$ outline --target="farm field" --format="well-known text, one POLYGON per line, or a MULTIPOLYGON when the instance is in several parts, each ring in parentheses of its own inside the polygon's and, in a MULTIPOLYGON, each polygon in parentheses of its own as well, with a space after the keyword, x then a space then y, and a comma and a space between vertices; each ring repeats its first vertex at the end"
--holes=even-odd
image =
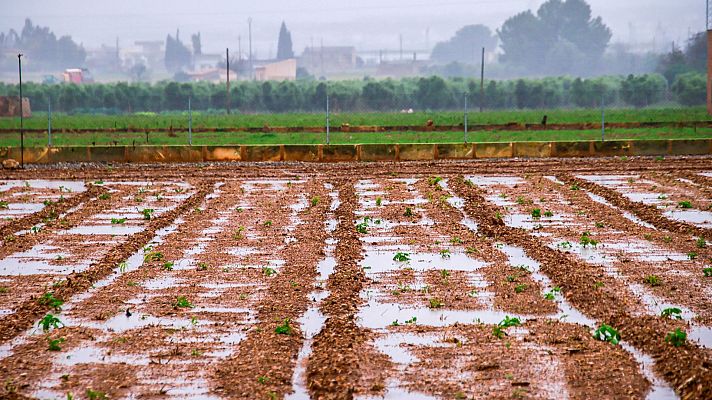
MULTIPOLYGON (((52 146, 132 146, 155 145, 188 145, 190 136, 187 132, 152 132, 147 135, 141 132, 79 133, 52 133, 52 146)), ((192 136, 192 145, 256 145, 279 144, 326 144, 326 134, 306 132, 296 133, 204 132, 194 132, 192 136)), ((415 143, 461 143, 465 140, 463 131, 457 132, 330 132, 330 144, 415 143)), ((469 131, 467 137, 468 142, 480 143, 491 142, 567 141, 601 141, 601 134, 600 130, 573 130, 505 132, 495 131, 469 131)), ((606 140, 634 140, 701 139, 712 138, 712 128, 671 128, 606 129, 606 140)), ((25 133, 25 147, 43 147, 48 145, 47 133, 25 133)), ((0 137, 0 146, 19 147, 21 143, 19 134, 2 133, 0 137)))
MULTIPOLYGON (((56 113, 52 115, 52 129, 125 129, 130 127, 137 129, 161 129, 188 130, 188 111, 180 113, 141 113, 125 115, 69 115, 56 113)), ((242 114, 238 111, 230 115, 215 115, 193 112, 193 129, 218 128, 227 129, 278 127, 319 127, 325 125, 325 115, 321 113, 247 114, 242 114)), ((487 111, 480 113, 475 110, 469 111, 469 121, 471 125, 520 123, 521 124, 539 124, 545 114, 550 124, 581 123, 601 123, 601 109, 554 109, 552 110, 517 110, 487 111)), ((346 113, 332 112, 330 116, 332 127, 341 126, 342 124, 374 126, 424 126, 429 119, 436 125, 458 125, 463 123, 463 112, 429 112, 419 111, 411 114, 405 113, 346 113)), ((640 122, 699 122, 711 120, 704 107, 686 107, 682 108, 641 109, 606 109, 606 119, 607 123, 640 122)), ((47 129, 47 114, 38 109, 32 117, 24 120, 26 129, 47 129)), ((0 129, 19 129, 20 123, 19 118, 1 118, 0 129)))
POLYGON ((46 167, 4 172, 0 189, 0 398, 204 398, 371 399, 572 398, 699 399, 712 397, 712 171, 709 157, 411 163, 387 164, 138 165, 46 167))

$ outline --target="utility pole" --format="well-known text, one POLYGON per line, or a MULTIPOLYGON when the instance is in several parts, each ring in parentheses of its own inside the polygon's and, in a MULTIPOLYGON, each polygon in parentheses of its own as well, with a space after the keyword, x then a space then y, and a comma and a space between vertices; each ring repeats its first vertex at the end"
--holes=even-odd
POLYGON ((464 101, 464 143, 466 144, 468 141, 468 98, 469 92, 467 91, 465 92, 464 101))
POLYGON ((20 118, 20 124, 21 146, 21 168, 24 168, 24 111, 23 106, 22 83, 22 66, 21 59, 24 54, 18 54, 18 60, 19 82, 20 118))
POLYGON ((230 113, 230 63, 229 48, 227 48, 226 51, 226 63, 227 81, 226 90, 227 88, 226 97, 226 112, 228 116, 230 113))
POLYGON ((51 102, 51 98, 52 97, 48 98, 48 147, 52 147, 52 129, 51 102))
POLYGON ((602 142, 605 141, 605 112, 604 97, 604 93, 602 93, 601 98, 601 105, 602 125, 601 132, 602 136, 602 142))
POLYGON ((191 98, 190 96, 188 100, 189 118, 189 125, 188 123, 189 131, 189 145, 192 146, 192 111, 191 98))
POLYGON ((706 0, 706 20, 707 42, 707 110, 709 115, 712 115, 712 19, 712 11, 710 3, 710 0, 706 0))
POLYGON ((330 116, 329 99, 328 88, 327 86, 326 97, 326 144, 330 146, 330 116))
POLYGON ((252 17, 248 18, 249 41, 249 67, 250 69, 249 73, 250 79, 253 79, 253 72, 254 70, 253 65, 253 61, 252 40, 252 17))
POLYGON ((481 64, 481 68, 480 101, 480 112, 482 113, 484 109, 484 78, 485 56, 485 49, 483 46, 482 51, 481 64))

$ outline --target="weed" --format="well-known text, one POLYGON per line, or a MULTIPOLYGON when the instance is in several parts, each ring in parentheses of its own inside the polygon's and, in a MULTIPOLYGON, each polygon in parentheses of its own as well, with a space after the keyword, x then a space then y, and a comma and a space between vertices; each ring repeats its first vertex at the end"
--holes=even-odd
POLYGON ((37 226, 33 226, 31 229, 31 232, 35 234, 39 233, 42 229, 42 228, 37 226))
POLYGON ((65 340, 64 338, 54 339, 47 338, 48 344, 48 350, 51 351, 61 351, 61 349, 60 344, 64 342, 65 340))
POLYGON ((449 249, 444 249, 440 251, 440 254, 442 258, 447 259, 451 258, 451 253, 449 249))
POLYGON ((244 211, 242 207, 236 207, 235 210, 238 213, 242 213, 244 211))
POLYGON ((108 399, 107 395, 103 392, 99 391, 95 391, 91 389, 87 389, 86 394, 89 400, 104 400, 108 399))
POLYGON ((514 276, 511 275, 506 277, 507 282, 513 283, 514 282, 518 279, 516 278, 518 277, 514 276))
POLYGON ((263 384, 267 384, 270 380, 267 376, 258 376, 257 379, 258 383, 263 384))
POLYGON ((707 244, 706 245, 706 241, 703 237, 699 237, 696 241, 696 246, 699 248, 706 248, 707 244))
POLYGON ((239 240, 244 238, 244 234, 242 233, 247 229, 243 226, 241 226, 236 230, 234 231, 232 236, 234 240, 239 240))
POLYGON ((430 298, 429 301, 429 306, 431 309, 435 309, 442 308, 444 305, 444 303, 440 300, 436 298, 430 298))
POLYGON ((46 292, 38 299, 38 303, 42 305, 48 306, 56 311, 60 311, 63 301, 59 300, 54 297, 53 292, 46 292))
POLYGON ((118 266, 120 274, 121 273, 125 273, 128 267, 128 263, 125 261, 123 262, 121 262, 118 266))
POLYGON ((712 277, 712 267, 706 267, 708 268, 703 268, 703 273, 705 277, 712 277))
POLYGON ((197 265, 197 271, 207 271, 208 269, 208 264, 204 262, 199 262, 197 265))
POLYGON ((0 294, 4 294, 9 292, 9 289, 8 288, 4 286, 0 286, 0 294))
POLYGON ((659 277, 655 275, 650 275, 646 277, 644 281, 651 286, 656 287, 654 286, 659 286, 661 285, 661 281, 659 277))
POLYGON ((391 324, 391 326, 400 326, 400 322, 399 324, 398 320, 394 320, 391 324))
POLYGON ((687 334, 679 328, 676 328, 676 330, 667 334, 665 338, 665 342, 671 344, 675 347, 679 347, 685 344, 687 338, 687 334))
POLYGON ((604 228, 605 226, 606 225, 602 222, 596 222, 595 225, 596 228, 604 228))
POLYGON ((408 262, 411 260, 410 257, 409 253, 397 252, 393 258, 394 261, 401 262, 408 262))
POLYGON ((439 184, 439 183, 444 179, 438 176, 434 176, 436 177, 432 177, 428 178, 428 182, 430 186, 434 186, 439 184))
POLYGON ((144 198, 139 196, 135 196, 134 199, 135 202, 138 203, 142 203, 144 200, 144 198))
POLYGON ((457 237, 452 237, 450 241, 451 244, 462 244, 463 242, 461 238, 457 237))
POLYGON ((289 324, 291 319, 287 318, 286 318, 283 323, 283 324, 276 327, 275 329, 275 333, 283 335, 291 335, 292 329, 289 324))
POLYGON ((379 197, 377 197, 375 203, 377 207, 380 207, 382 204, 382 199, 379 195, 379 197))
POLYGON ((153 209, 144 209, 140 212, 143 216, 144 220, 151 220, 153 217, 153 213, 156 211, 153 209))
POLYGON ((680 201, 678 204, 679 207, 683 209, 691 209, 692 207, 692 203, 689 201, 680 201))
POLYGON ((526 200, 523 196, 518 196, 516 200, 516 203, 520 205, 522 205, 526 204, 527 201, 526 200))
POLYGON ((273 223, 273 222, 269 220, 265 222, 264 222, 263 226, 266 227, 271 227, 273 223))
POLYGON ((129 287, 135 287, 139 286, 138 282, 130 281, 125 284, 129 287))
POLYGON ((313 207, 317 206, 320 201, 320 197, 318 196, 313 196, 311 200, 311 206, 313 207))
POLYGON ((657 198, 660 200, 665 200, 669 197, 668 196, 664 194, 660 194, 657 198))
POLYGON ((497 220, 501 220, 503 219, 503 215, 499 212, 496 212, 495 215, 495 219, 497 220))
POLYGON ((274 268, 267 267, 263 267, 262 271, 265 276, 270 277, 277 274, 276 270, 272 269, 274 268))
POLYGON ((593 334, 593 337, 598 340, 608 342, 616 346, 620 341, 621 337, 618 331, 612 327, 603 323, 593 334))
POLYGON ((444 269, 440 271, 441 278, 444 280, 447 280, 451 275, 450 271, 444 269))
POLYGON ((198 323, 198 319, 194 316, 192 316, 190 320, 191 324, 191 325, 196 326, 198 323))
POLYGON ((193 305, 189 302, 185 296, 179 296, 173 305, 173 307, 177 309, 180 308, 193 308, 193 305))
POLYGON ((111 224, 117 225, 118 224, 123 224, 125 223, 127 219, 125 218, 111 218, 111 224))
POLYGON ((103 185, 104 183, 104 181, 100 179, 96 181, 93 183, 96 185, 103 185))
POLYGON ((174 266, 174 262, 168 261, 163 264, 162 268, 167 271, 172 271, 174 266))
POLYGON ((415 215, 410 207, 406 207, 404 214, 405 217, 412 217, 415 215))
POLYGON ((698 254, 695 252, 691 252, 687 253, 687 255, 690 260, 695 260, 697 258, 698 254))
POLYGON ((520 284, 515 287, 515 292, 517 293, 521 293, 525 291, 527 287, 528 286, 524 284, 520 284))
POLYGON ((521 325, 521 321, 518 317, 513 317, 505 316, 505 318, 497 325, 503 328, 506 328, 515 326, 519 326, 521 325))
POLYGON ((546 210, 548 211, 544 212, 544 216, 550 218, 554 216, 554 213, 552 211, 546 210))
POLYGON ((645 240, 652 241, 653 239, 653 238, 652 234, 644 234, 643 236, 645 240))
POLYGON ((672 237, 670 236, 665 236, 663 239, 664 242, 667 243, 671 243, 672 241, 672 237))
POLYGON ((198 351, 200 350, 194 349, 193 349, 191 353, 191 356, 196 357, 202 356, 202 352, 198 351))
POLYGON ((6 201, 0 201, 0 209, 8 209, 9 207, 9 203, 6 201))
POLYGON ((103 193, 98 196, 98 198, 101 200, 109 200, 111 196, 109 193, 103 193))
MULTIPOLYGON (((48 199, 49 200, 44 200, 43 205, 47 207, 54 205, 55 203, 48 199)), ((1 206, 0 208, 2 208, 1 206)))
POLYGON ((580 188, 577 184, 573 184, 570 188, 570 190, 575 191, 576 191, 580 190, 580 188))
POLYGON ((683 319, 682 318, 682 313, 681 309, 677 308, 666 308, 661 312, 661 316, 665 318, 673 318, 679 320, 683 319))
POLYGON ((56 329, 63 325, 61 321, 58 318, 51 314, 48 314, 40 320, 38 324, 38 326, 42 327, 43 331, 48 331, 53 328, 56 329))
POLYGON ((541 214, 541 209, 536 208, 538 209, 532 209, 531 214, 532 218, 537 219, 541 218, 542 212, 541 214))
POLYGON ((465 251, 465 253, 469 255, 472 254, 479 253, 479 251, 474 247, 467 247, 465 251))

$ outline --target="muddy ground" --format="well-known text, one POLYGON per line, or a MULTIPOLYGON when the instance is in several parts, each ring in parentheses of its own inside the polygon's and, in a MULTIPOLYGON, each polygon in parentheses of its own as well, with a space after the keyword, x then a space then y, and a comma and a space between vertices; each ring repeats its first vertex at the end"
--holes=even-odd
POLYGON ((712 396, 712 158, 654 158, 335 164, 63 165, 0 173, 0 396, 10 398, 158 398, 419 399, 560 398, 704 399, 712 396))

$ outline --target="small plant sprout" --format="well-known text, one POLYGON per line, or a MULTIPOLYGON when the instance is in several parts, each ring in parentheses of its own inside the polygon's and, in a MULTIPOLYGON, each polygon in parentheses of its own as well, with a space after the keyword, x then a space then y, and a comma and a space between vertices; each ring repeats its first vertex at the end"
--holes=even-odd
POLYGON ((398 327, 396 326, 400 326, 400 322, 399 324, 398 320, 394 320, 391 324, 391 326, 398 327))
POLYGON ((118 265, 119 271, 121 274, 125 273, 128 267, 128 264, 125 260, 118 265))
POLYGON ((605 226, 605 224, 604 223, 599 221, 600 222, 596 222, 595 225, 596 228, 604 228, 605 226))
POLYGON ((8 209, 9 207, 9 203, 6 201, 0 201, 0 209, 8 209))
POLYGON ((616 346, 620 341, 621 337, 618 331, 612 327, 603 323, 593 334, 593 336, 596 340, 608 342, 616 346))
POLYGON ((283 323, 275 328, 275 333, 282 335, 291 335, 292 329, 290 326, 290 319, 286 318, 283 323))
POLYGON ((493 335, 501 340, 506 334, 504 330, 510 327, 520 326, 521 322, 519 318, 506 316, 503 320, 498 323, 498 325, 493 328, 493 335))
POLYGON ((676 328, 675 331, 668 333, 665 338, 665 342, 671 344, 675 347, 679 347, 685 344, 686 340, 687 340, 687 336, 686 332, 681 330, 680 328, 676 328))
POLYGON ((96 185, 103 185, 104 183, 105 182, 101 179, 98 180, 93 183, 96 185))
POLYGON ((397 252, 393 258, 394 261, 405 263, 410 261, 410 255, 407 253, 401 252, 397 252))
POLYGON ((320 197, 318 196, 313 196, 311 200, 311 206, 314 207, 318 205, 320 201, 320 197))
POLYGON ((93 389, 87 389, 86 394, 86 395, 89 400, 106 400, 107 398, 106 394, 104 392, 92 390, 93 389))
POLYGON ((525 284, 520 284, 515 287, 515 292, 517 293, 521 293, 525 291, 527 287, 527 285, 525 284))
POLYGON ((238 240, 240 240, 244 238, 244 231, 247 229, 243 226, 239 226, 238 229, 233 232, 233 239, 238 240))
POLYGON ((575 182, 570 188, 570 190, 575 191, 581 190, 580 189, 580 188, 575 182))
POLYGON ((156 251, 149 251, 144 257, 144 262, 155 261, 161 261, 164 259, 164 255, 160 252, 156 251))
POLYGON ((194 316, 193 315, 190 319, 191 325, 196 326, 198 323, 198 319, 194 316))
POLYGON ((144 209, 140 212, 143 216, 144 220, 151 220, 155 211, 154 209, 144 209))
POLYGON ((406 207, 404 214, 405 217, 413 217, 414 215, 413 211, 411 207, 406 207))
POLYGON ((707 268, 703 268, 703 273, 704 277, 712 277, 712 267, 705 267, 707 268))
POLYGON ((430 298, 429 301, 429 306, 431 309, 435 309, 442 308, 444 305, 444 303, 440 300, 436 298, 430 298))
POLYGON ((277 274, 277 271, 272 268, 268 267, 263 267, 262 271, 265 276, 270 277, 277 274))
POLYGON ((368 224, 367 222, 363 222, 356 225, 356 231, 361 234, 367 234, 368 232, 368 224))
POLYGON ((382 196, 381 198, 380 196, 376 198, 375 203, 377 207, 381 207, 382 203, 382 196))
POLYGON ((48 344, 48 350, 51 351, 61 351, 61 346, 59 345, 65 341, 65 339, 64 338, 60 338, 56 339, 47 338, 48 344))
POLYGON ((554 216, 554 213, 552 211, 548 210, 543 214, 543 215, 548 218, 550 218, 554 216))
POLYGON ((690 201, 684 200, 686 201, 680 201, 678 204, 679 208, 686 209, 690 209, 692 208, 692 204, 690 201))
POLYGON ((537 219, 541 218, 542 212, 541 214, 541 209, 537 208, 531 211, 531 214, 532 218, 537 219))
POLYGON ((417 320, 417 317, 414 316, 410 319, 405 321, 405 324, 412 325, 416 324, 417 320))
POLYGON ((51 307, 53 309, 60 312, 63 301, 59 300, 54 297, 53 292, 46 292, 38 300, 39 304, 51 307))
POLYGON ((111 218, 111 224, 116 225, 120 224, 124 224, 125 223, 127 219, 125 218, 111 218))
POLYGON ((101 200, 109 200, 111 196, 109 193, 103 193, 98 196, 98 198, 101 200))
POLYGON ((449 249, 444 249, 440 251, 440 254, 442 258, 447 259, 451 258, 451 253, 449 249))
POLYGON ((58 318, 51 314, 48 314, 39 321, 38 326, 41 326, 44 332, 46 332, 52 329, 57 329, 64 325, 62 323, 58 318))
POLYGON ((677 308, 666 308, 661 312, 661 316, 665 318, 670 318, 680 320, 682 319, 682 313, 681 309, 677 308))
POLYGON ((271 227, 273 223, 271 220, 267 220, 269 221, 264 222, 263 226, 266 227, 271 227))
POLYGON ((659 277, 655 275, 650 275, 645 278, 645 283, 649 284, 651 286, 656 287, 654 286, 659 286, 661 285, 661 281, 659 277))
POLYGON ((462 244, 463 242, 461 238, 457 237, 453 237, 450 239, 450 243, 453 244, 462 244))
POLYGON ((199 262, 197 265, 197 271, 207 271, 208 269, 208 264, 204 262, 199 262))
POLYGON ((590 232, 584 232, 581 237, 580 240, 580 244, 585 248, 590 245, 590 246, 595 247, 598 245, 598 241, 591 239, 590 234, 590 232))
POLYGON ((669 197, 668 196, 664 194, 660 194, 657 198, 660 200, 665 200, 669 197))
POLYGON ((189 302, 185 296, 179 296, 173 305, 175 309, 184 308, 193 308, 193 305, 189 302))
POLYGON ((500 222, 503 218, 503 216, 500 212, 496 212, 495 214, 495 218, 496 220, 500 220, 500 222))
POLYGON ((597 289, 604 287, 606 285, 602 282, 598 281, 594 283, 594 287, 597 289))
POLYGON ((702 237, 699 237, 696 241, 696 246, 699 248, 706 248, 707 246, 706 240, 702 237))
POLYGON ((435 186, 439 184, 443 179, 444 178, 437 176, 432 177, 428 178, 428 184, 431 186, 435 186))
POLYGON ((690 260, 695 260, 697 258, 698 254, 695 252, 689 252, 687 255, 690 260))
POLYGON ((545 299, 551 301, 555 300, 556 293, 557 294, 561 292, 561 288, 559 287, 554 287, 551 291, 547 292, 544 296, 545 299))
POLYGON ((172 271, 174 267, 174 262, 168 261, 169 262, 165 262, 162 267, 164 271, 172 271))
POLYGON ((558 244, 557 243, 557 247, 560 247, 565 249, 570 248, 574 247, 573 246, 570 241, 565 241, 558 244))

